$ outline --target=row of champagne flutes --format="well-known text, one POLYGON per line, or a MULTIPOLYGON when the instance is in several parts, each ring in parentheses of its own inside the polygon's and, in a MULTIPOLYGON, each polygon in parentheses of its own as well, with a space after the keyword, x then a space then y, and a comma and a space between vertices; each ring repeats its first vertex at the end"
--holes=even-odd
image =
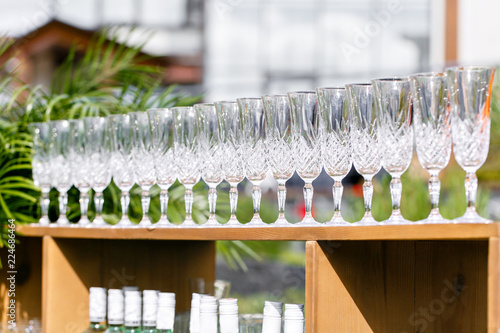
POLYGON ((315 91, 291 92, 285 95, 268 95, 261 98, 248 98, 164 109, 152 109, 142 112, 34 124, 34 140, 33 177, 42 190, 42 217, 39 224, 48 224, 48 192, 53 186, 61 193, 59 225, 69 224, 66 216, 67 192, 73 184, 80 190, 82 218, 77 225, 100 226, 106 225, 101 216, 104 190, 112 179, 122 192, 121 201, 123 216, 117 227, 133 226, 128 217, 129 191, 135 183, 142 188, 143 217, 138 226, 150 226, 151 222, 147 214, 150 200, 149 190, 155 183, 160 187, 161 217, 156 226, 173 227, 167 217, 168 189, 176 179, 185 186, 186 219, 180 227, 198 227, 191 217, 194 185, 203 179, 209 188, 209 219, 202 227, 217 227, 222 225, 215 218, 217 187, 224 179, 231 185, 229 193, 231 217, 225 226, 241 226, 236 218, 237 186, 245 177, 253 184, 252 192, 254 217, 245 226, 266 226, 259 216, 261 194, 260 185, 270 169, 278 184, 278 218, 274 226, 290 226, 284 215, 286 192, 285 182, 296 172, 304 181, 305 218, 297 226, 318 226, 311 213, 313 183, 323 168, 333 179, 334 216, 326 225, 350 225, 341 218, 340 207, 342 192, 342 180, 353 166, 364 178, 363 192, 366 212, 359 225, 379 224, 371 216, 372 178, 383 168, 393 177, 390 186, 393 211, 386 224, 406 223, 399 210, 402 189, 401 176, 408 168, 412 159, 414 141, 419 162, 430 174, 429 187, 432 209, 425 222, 445 222, 438 210, 440 188, 438 174, 449 162, 452 145, 456 160, 466 172, 465 186, 468 205, 465 215, 456 220, 460 222, 488 222, 476 213, 475 200, 477 185, 476 171, 485 161, 488 153, 490 124, 489 109, 494 67, 450 67, 443 73, 422 73, 403 78, 377 79, 365 84, 351 84, 338 88, 319 88, 315 91), (90 187, 95 190, 96 216, 91 224, 86 216, 90 187))

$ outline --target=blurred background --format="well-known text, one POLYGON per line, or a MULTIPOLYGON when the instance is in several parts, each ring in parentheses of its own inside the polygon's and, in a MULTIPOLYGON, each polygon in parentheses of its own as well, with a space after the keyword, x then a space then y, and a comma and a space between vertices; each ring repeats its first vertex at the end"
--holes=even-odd
MULTIPOLYGON (((162 86, 177 84, 177 90, 200 96, 205 102, 312 89, 322 86, 340 86, 352 82, 364 82, 377 77, 405 76, 414 72, 439 71, 448 65, 463 64, 500 65, 500 45, 495 24, 500 10, 500 2, 494 0, 176 0, 0 0, 0 34, 15 38, 15 42, 0 58, 0 62, 13 57, 7 65, 20 68, 19 76, 26 83, 48 89, 56 69, 62 65, 75 44, 82 45, 74 59, 82 58, 95 33, 105 27, 113 27, 107 33, 118 36, 118 42, 133 46, 144 43, 141 54, 149 57, 147 63, 162 68, 162 86)), ((221 243, 217 276, 232 282, 232 295, 244 299, 241 312, 261 312, 262 299, 276 299, 291 302, 303 302, 304 274, 304 244, 300 242, 245 242, 235 247, 242 249, 239 270, 229 269, 235 265, 227 265, 228 252, 236 245, 221 243)), ((479 180, 478 208, 482 215, 498 220, 500 216, 500 161, 496 158, 500 140, 498 117, 499 84, 497 78, 492 103, 492 133, 490 157, 478 174, 479 180)), ((426 217, 430 209, 426 183, 428 175, 415 160, 403 178, 402 212, 407 219, 418 220, 426 217)), ((447 218, 459 217, 465 210, 464 173, 453 160, 442 174, 441 212, 447 218)), ((358 221, 363 213, 361 178, 353 171, 344 181, 345 188, 342 212, 347 221, 358 221)), ((333 182, 324 172, 315 182, 314 215, 319 222, 329 221, 333 213, 331 189, 333 182)), ((389 176, 382 172, 376 178, 373 213, 378 221, 390 216, 389 176)), ((299 221, 304 213, 302 190, 303 182, 296 176, 287 182, 288 191, 286 215, 290 221, 299 221)), ((263 185, 262 219, 270 223, 277 218, 276 182, 269 177, 263 185)), ((251 220, 250 184, 243 182, 240 186, 238 217, 244 222, 251 220)), ((228 219, 226 185, 221 183, 219 199, 219 219, 224 221, 228 219)), ((200 183, 197 199, 204 202, 194 208, 206 209, 206 188, 200 183)), ((179 206, 183 199, 179 193, 179 206)))

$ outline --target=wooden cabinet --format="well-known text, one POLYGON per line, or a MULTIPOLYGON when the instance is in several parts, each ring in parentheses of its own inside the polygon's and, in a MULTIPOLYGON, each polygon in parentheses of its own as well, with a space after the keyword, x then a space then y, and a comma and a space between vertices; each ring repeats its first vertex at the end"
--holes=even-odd
MULTIPOLYGON (((18 276, 16 298, 19 316, 41 317, 45 333, 80 332, 86 327, 88 319, 88 287, 97 286, 120 288, 125 285, 135 285, 143 289, 171 290, 177 292, 178 310, 189 309, 188 277, 215 278, 215 240, 306 240, 306 333, 361 332, 496 332, 500 329, 499 282, 500 264, 499 225, 448 224, 442 225, 322 227, 179 229, 114 229, 26 226, 19 229, 23 236, 16 252, 18 269, 22 274, 22 279, 18 276)), ((6 268, 1 275, 2 319, 6 320, 6 268)))

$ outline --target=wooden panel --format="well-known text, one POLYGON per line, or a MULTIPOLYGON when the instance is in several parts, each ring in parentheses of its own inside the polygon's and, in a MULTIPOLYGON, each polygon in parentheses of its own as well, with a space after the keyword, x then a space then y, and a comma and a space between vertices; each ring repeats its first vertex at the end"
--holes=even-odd
POLYGON ((182 311, 188 308, 189 300, 188 277, 201 277, 212 280, 215 278, 215 242, 197 242, 126 240, 103 240, 57 239, 45 236, 44 241, 44 250, 46 255, 44 261, 43 284, 45 292, 43 298, 43 317, 44 331, 53 333, 72 332, 81 332, 88 324, 88 287, 99 286, 107 288, 120 288, 127 285, 138 286, 141 290, 152 289, 177 292, 177 310, 182 311))
POLYGON ((371 241, 364 242, 350 241, 340 242, 308 242, 306 249, 307 260, 308 264, 306 274, 306 302, 308 303, 306 325, 308 333, 349 332, 396 332, 413 331, 407 319, 413 311, 414 283, 414 242, 393 242, 371 241))
MULTIPOLYGON (((16 308, 16 315, 17 321, 26 320, 36 318, 41 318, 41 256, 42 242, 41 238, 22 237, 18 237, 19 242, 16 246, 15 252, 16 260, 16 288, 15 292, 16 308)), ((1 322, 6 324, 8 311, 7 307, 10 301, 8 296, 9 286, 6 284, 8 275, 7 248, 2 248, 0 252, 3 267, 0 271, 0 298, 2 301, 0 304, 1 322)))
POLYGON ((446 0, 445 5, 446 5, 445 12, 445 63, 449 64, 453 64, 457 62, 458 58, 458 0, 446 0))
POLYGON ((487 312, 488 320, 488 332, 497 333, 500 329, 500 302, 499 298, 500 292, 500 242, 498 238, 491 238, 489 241, 488 264, 488 314, 487 312))
MULTIPOLYGON (((307 333, 350 332, 487 332, 487 300, 489 295, 491 306, 489 310, 491 326, 495 328, 498 309, 495 288, 498 288, 498 276, 491 276, 488 284, 488 241, 343 241, 339 242, 307 242, 306 299, 308 303, 307 333), (487 292, 488 285, 491 291, 487 292)), ((498 267, 497 258, 490 256, 490 266, 498 267)))
POLYGON ((419 332, 451 332, 456 333, 465 332, 487 332, 487 273, 488 243, 477 241, 447 242, 425 241, 416 243, 416 285, 415 312, 409 319, 419 332))
POLYGON ((105 228, 44 227, 34 227, 26 226, 19 230, 27 236, 39 236, 48 235, 58 238, 120 239, 199 240, 341 240, 434 240, 480 239, 485 240, 491 237, 497 237, 499 233, 500 223, 493 223, 489 224, 443 224, 425 225, 421 224, 403 225, 356 226, 334 227, 261 227, 255 228, 235 227, 205 228, 116 228, 109 227, 105 228))

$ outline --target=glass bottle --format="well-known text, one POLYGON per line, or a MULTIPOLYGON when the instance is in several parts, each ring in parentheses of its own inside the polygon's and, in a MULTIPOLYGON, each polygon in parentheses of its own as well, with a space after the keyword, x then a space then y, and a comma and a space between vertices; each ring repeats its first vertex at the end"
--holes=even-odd
POLYGON ((108 289, 108 327, 105 333, 114 333, 112 332, 125 333, 124 322, 124 298, 122 290, 118 289, 108 289))
POLYGON ((131 290, 127 290, 125 293, 124 311, 125 311, 124 321, 125 327, 125 333, 141 333, 141 295, 140 291, 131 290))
POLYGON ((263 316, 262 333, 280 333, 282 324, 282 309, 283 303, 270 301, 265 301, 264 309, 263 312, 263 316))
POLYGON ((157 333, 156 327, 157 325, 158 296, 158 291, 154 290, 143 290, 143 310, 142 327, 143 325, 142 333, 157 333))
POLYGON ((106 288, 91 287, 89 290, 89 316, 90 324, 88 328, 83 333, 105 332, 107 327, 106 324, 106 288))
POLYGON ((175 293, 162 293, 164 292, 158 294, 158 300, 157 323, 157 333, 174 333, 175 311, 175 306, 176 302, 175 297, 175 293))

